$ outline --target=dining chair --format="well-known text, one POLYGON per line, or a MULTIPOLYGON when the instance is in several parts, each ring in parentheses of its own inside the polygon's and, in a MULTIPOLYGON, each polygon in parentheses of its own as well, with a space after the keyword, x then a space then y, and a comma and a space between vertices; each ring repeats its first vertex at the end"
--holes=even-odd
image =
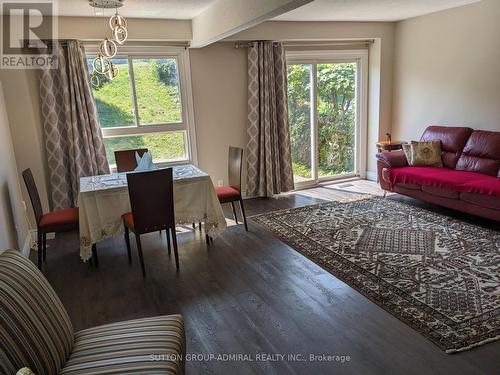
POLYGON ((79 230, 79 215, 78 208, 68 208, 54 211, 44 214, 41 203, 37 187, 31 170, 29 168, 21 172, 31 201, 37 226, 38 256, 38 268, 42 271, 42 257, 44 263, 46 259, 46 235, 53 232, 58 233, 79 230))
POLYGON ((126 242, 129 262, 131 262, 131 255, 129 231, 132 231, 135 235, 143 276, 146 276, 144 261, 140 236, 147 233, 158 231, 165 229, 167 234, 168 251, 170 255, 170 232, 171 232, 175 258, 176 268, 179 269, 178 253, 175 226, 173 187, 173 175, 172 168, 158 170, 134 173, 127 174, 128 189, 130 198, 131 212, 125 213, 122 217, 125 228, 125 232, 124 237, 126 242))
POLYGON ((148 152, 148 148, 143 148, 139 149, 135 149, 115 151, 114 154, 118 173, 122 172, 126 172, 133 171, 137 166, 136 156, 135 158, 136 151, 141 158, 144 153, 148 152))
POLYGON ((228 178, 229 186, 224 186, 216 187, 216 193, 219 199, 220 203, 231 203, 235 222, 238 223, 234 202, 238 201, 239 203, 246 231, 248 231, 248 229, 244 207, 243 200, 241 194, 241 176, 243 153, 243 149, 236 147, 229 147, 228 160, 228 178))

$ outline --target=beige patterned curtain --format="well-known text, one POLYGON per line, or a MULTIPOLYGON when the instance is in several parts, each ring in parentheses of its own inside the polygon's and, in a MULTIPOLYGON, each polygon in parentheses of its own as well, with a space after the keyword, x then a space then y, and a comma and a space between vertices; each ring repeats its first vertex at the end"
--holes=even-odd
POLYGON ((76 206, 80 177, 109 173, 109 168, 105 153, 97 111, 89 80, 84 50, 78 41, 68 41, 58 45, 58 69, 43 70, 40 79, 40 87, 46 149, 48 164, 53 208, 58 209, 76 206))
POLYGON ((247 131, 249 140, 247 146, 247 196, 269 196, 294 189, 291 154, 291 147, 288 120, 286 68, 285 53, 282 43, 268 42, 255 42, 248 50, 248 126, 247 131))

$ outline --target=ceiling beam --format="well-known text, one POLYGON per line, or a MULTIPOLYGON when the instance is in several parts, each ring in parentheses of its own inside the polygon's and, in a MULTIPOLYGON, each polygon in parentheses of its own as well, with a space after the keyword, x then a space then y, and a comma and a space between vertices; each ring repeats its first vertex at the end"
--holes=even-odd
POLYGON ((251 27, 297 8, 312 1, 312 0, 218 0, 207 9, 197 16, 192 21, 192 31, 193 37, 191 47, 197 48, 206 46, 251 27))

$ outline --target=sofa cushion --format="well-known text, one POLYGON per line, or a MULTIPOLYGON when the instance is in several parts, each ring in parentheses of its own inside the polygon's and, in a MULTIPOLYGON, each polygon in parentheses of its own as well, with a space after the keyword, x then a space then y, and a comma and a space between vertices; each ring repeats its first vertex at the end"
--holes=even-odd
POLYGON ((138 374, 184 374, 185 339, 183 319, 181 315, 169 315, 125 321, 104 325, 80 331, 75 334, 75 344, 72 353, 61 374, 85 375, 137 373, 138 374))
POLYGON ((461 127, 433 126, 429 126, 424 132, 421 138, 422 141, 441 140, 442 161, 445 168, 455 169, 456 164, 469 137, 472 132, 472 128, 461 127))
POLYGON ((474 130, 470 136, 466 144, 458 161, 455 169, 483 173, 492 176, 498 176, 500 165, 500 132, 478 130, 474 130))
POLYGON ((436 188, 448 189, 460 192, 476 193, 496 196, 500 198, 500 179, 480 173, 465 171, 460 171, 436 167, 402 167, 400 168, 392 168, 388 170, 390 183, 394 185, 398 183, 415 184, 425 185, 436 188))
POLYGON ((466 202, 474 204, 483 207, 491 209, 500 211, 500 200, 496 197, 482 194, 468 193, 460 193, 460 199, 466 202))
POLYGON ((73 328, 67 313, 59 299, 50 285, 43 275, 31 261, 16 251, 9 250, 0 254, 0 374, 15 374, 21 367, 28 367, 38 374, 50 375, 57 374, 64 365, 73 345, 73 328))

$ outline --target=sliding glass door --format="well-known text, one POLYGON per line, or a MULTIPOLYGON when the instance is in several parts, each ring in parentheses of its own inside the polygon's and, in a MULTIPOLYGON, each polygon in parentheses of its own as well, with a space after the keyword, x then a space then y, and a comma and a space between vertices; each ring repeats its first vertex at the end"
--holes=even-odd
POLYGON ((287 71, 288 87, 289 122, 291 138, 294 179, 297 187, 316 184, 326 180, 360 175, 360 159, 364 145, 362 118, 365 114, 363 108, 362 81, 366 76, 362 74, 364 53, 358 54, 350 52, 340 57, 337 51, 320 54, 318 57, 308 52, 292 52, 287 55, 288 67, 287 71))

